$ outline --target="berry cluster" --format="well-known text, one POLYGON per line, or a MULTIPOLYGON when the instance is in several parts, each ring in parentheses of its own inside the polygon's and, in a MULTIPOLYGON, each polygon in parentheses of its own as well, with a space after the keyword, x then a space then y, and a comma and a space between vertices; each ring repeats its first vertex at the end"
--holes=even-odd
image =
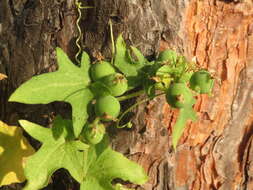
MULTIPOLYGON (((165 50, 158 55, 157 59, 150 64, 148 64, 148 67, 143 67, 139 72, 142 76, 144 89, 145 85, 155 93, 156 89, 165 93, 167 102, 171 107, 181 109, 187 109, 191 110, 196 101, 194 97, 196 93, 205 94, 210 94, 212 89, 214 80, 213 79, 208 71, 201 69, 197 69, 195 65, 187 62, 183 56, 179 56, 173 51, 169 50, 165 50)), ((90 86, 93 94, 95 95, 94 108, 94 112, 97 118, 91 123, 85 124, 83 136, 86 141, 92 144, 97 144, 102 140, 105 133, 105 125, 101 122, 112 121, 116 121, 120 113, 120 103, 117 98, 128 91, 128 84, 129 82, 124 74, 115 71, 118 69, 110 63, 105 61, 97 61, 90 68, 90 74, 92 81, 90 86)), ((145 92, 149 95, 149 92, 145 92)))

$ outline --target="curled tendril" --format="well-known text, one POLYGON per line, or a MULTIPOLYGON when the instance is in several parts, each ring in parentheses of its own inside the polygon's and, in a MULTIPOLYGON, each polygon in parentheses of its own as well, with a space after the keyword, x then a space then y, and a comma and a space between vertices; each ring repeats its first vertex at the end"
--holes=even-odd
POLYGON ((82 3, 78 1, 80 0, 76 0, 75 3, 76 6, 78 11, 78 17, 76 21, 76 25, 78 32, 78 36, 76 40, 76 46, 78 47, 78 51, 75 56, 76 63, 77 62, 80 66, 80 59, 79 61, 78 57, 82 50, 80 43, 80 40, 82 36, 82 32, 79 24, 81 17, 82 16, 81 9, 85 9, 92 8, 94 7, 84 6, 82 6, 82 3))

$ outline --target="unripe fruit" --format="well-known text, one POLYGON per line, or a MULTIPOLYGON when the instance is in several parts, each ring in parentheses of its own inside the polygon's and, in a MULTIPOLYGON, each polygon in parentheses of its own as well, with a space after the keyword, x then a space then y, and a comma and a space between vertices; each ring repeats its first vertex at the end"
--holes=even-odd
POLYGON ((195 100, 190 89, 189 89, 185 83, 174 83, 172 84, 171 84, 166 93, 166 97, 168 104, 175 108, 182 108, 189 107, 195 104, 195 100))
POLYGON ((165 50, 161 52, 158 56, 157 61, 162 62, 176 61, 177 57, 177 53, 176 55, 175 51, 169 50, 165 50))
POLYGON ((106 121, 115 120, 119 114, 120 112, 120 104, 118 100, 115 97, 111 96, 106 96, 98 98, 95 104, 95 111, 96 115, 102 119, 102 120, 106 121))
POLYGON ((128 86, 127 79, 124 77, 125 76, 119 73, 115 73, 117 74, 112 74, 108 76, 102 78, 101 81, 102 82, 104 83, 109 90, 112 96, 119 96, 123 94, 127 91, 128 86))
POLYGON ((92 124, 86 125, 84 131, 83 136, 85 140, 89 143, 94 145, 99 143, 102 140, 105 133, 105 126, 101 123, 95 123, 97 124, 92 124))
POLYGON ((115 70, 112 65, 108 62, 104 61, 99 61, 101 62, 98 62, 91 66, 91 76, 94 81, 98 81, 97 80, 109 75, 113 74, 114 72, 115 74, 115 70))
POLYGON ((210 93, 212 89, 214 80, 212 78, 209 72, 205 70, 201 70, 196 72, 191 76, 190 81, 190 88, 195 91, 201 94, 208 93, 210 93))

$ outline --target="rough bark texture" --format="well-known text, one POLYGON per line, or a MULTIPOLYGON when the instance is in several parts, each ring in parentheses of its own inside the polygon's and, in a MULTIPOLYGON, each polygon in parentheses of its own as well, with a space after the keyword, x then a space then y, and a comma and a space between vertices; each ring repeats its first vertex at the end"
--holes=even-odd
MULTIPOLYGON (((134 45, 142 50, 144 54, 152 58, 158 51, 168 47, 184 54, 190 59, 194 58, 200 66, 206 68, 211 71, 216 79, 212 98, 205 95, 198 96, 198 101, 194 108, 198 112, 199 120, 195 123, 189 123, 175 153, 171 147, 171 133, 178 114, 165 103, 164 97, 158 97, 154 100, 138 107, 135 111, 134 128, 130 130, 121 130, 113 131, 112 146, 140 163, 148 172, 150 179, 148 183, 135 189, 154 190, 249 190, 253 189, 253 168, 252 164, 253 152, 252 140, 253 112, 253 4, 250 0, 238 1, 198 0, 144 0, 140 1, 132 0, 90 0, 85 2, 95 8, 83 10, 82 25, 84 49, 95 57, 100 51, 106 58, 110 58, 110 38, 108 24, 109 18, 113 19, 115 37, 122 32, 128 44, 134 45)), ((54 49, 57 45, 62 48, 73 58, 76 51, 74 43, 77 34, 75 23, 77 16, 73 0, 37 0, 1 0, 0 5, 0 72, 8 75, 8 80, 0 81, 0 119, 14 125, 19 118, 35 121, 44 124, 50 123, 52 117, 57 113, 68 115, 69 105, 54 103, 47 106, 42 105, 36 106, 6 103, 10 93, 22 83, 35 75, 56 70, 54 49)), ((46 189, 79 189, 67 176, 58 172, 54 178, 54 183, 46 189), (59 179, 62 175, 69 180, 59 179)))

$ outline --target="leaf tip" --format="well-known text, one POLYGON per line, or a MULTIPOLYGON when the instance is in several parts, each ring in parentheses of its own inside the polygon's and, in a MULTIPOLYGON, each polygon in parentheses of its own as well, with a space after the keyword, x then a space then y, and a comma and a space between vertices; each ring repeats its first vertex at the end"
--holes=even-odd
POLYGON ((62 54, 66 54, 65 53, 60 47, 56 47, 56 57, 59 58, 62 54))
POLYGON ((15 98, 13 98, 13 95, 11 95, 8 100, 8 102, 14 102, 15 100, 15 98))
POLYGON ((19 124, 23 127, 25 127, 28 123, 28 121, 26 120, 18 120, 19 124))
POLYGON ((60 47, 56 47, 56 52, 64 51, 60 48, 60 47))
POLYGON ((124 43, 123 34, 124 33, 120 33, 118 36, 117 41, 117 43, 122 43, 123 44, 124 43))
POLYGON ((18 102, 18 97, 16 91, 12 93, 8 100, 8 102, 18 102))

